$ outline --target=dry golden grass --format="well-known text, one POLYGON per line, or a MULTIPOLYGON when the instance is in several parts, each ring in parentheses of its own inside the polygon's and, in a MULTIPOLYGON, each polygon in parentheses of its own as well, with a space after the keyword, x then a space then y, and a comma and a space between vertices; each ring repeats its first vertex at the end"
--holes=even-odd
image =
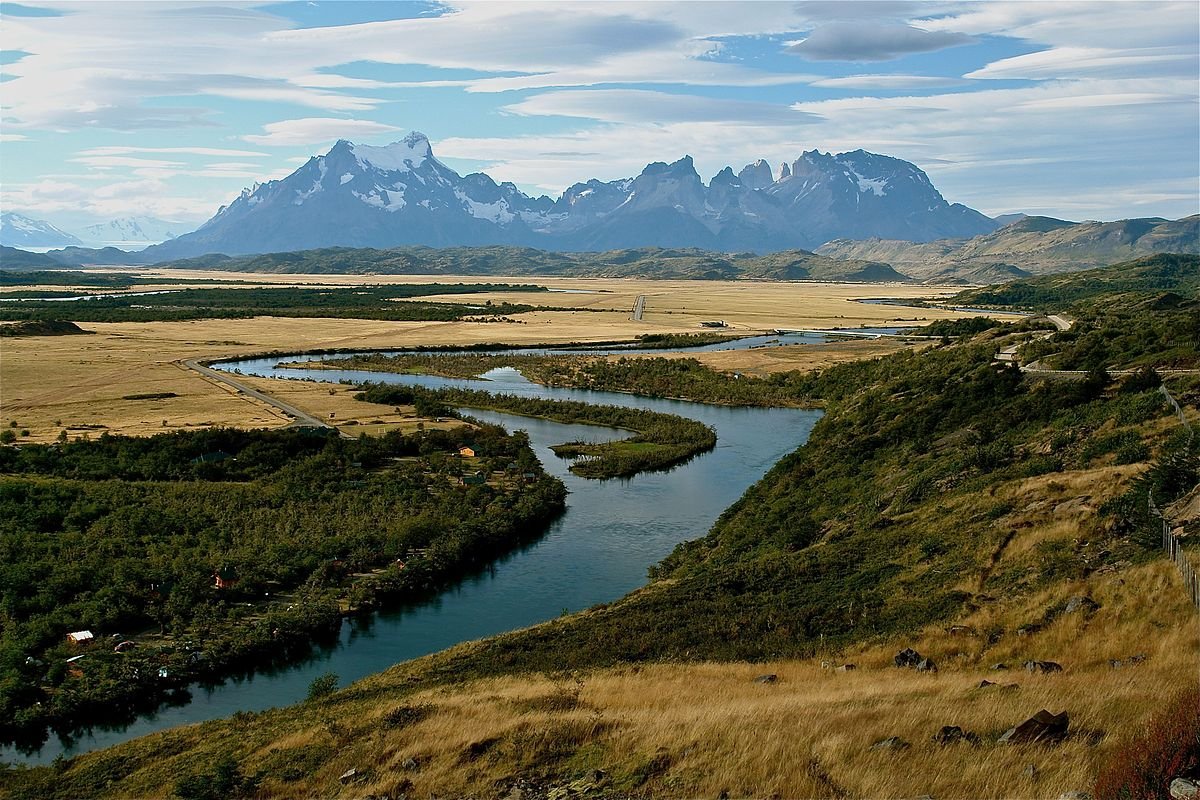
MULTIPOLYGON (((356 796, 394 792, 408 779, 410 795, 502 797, 516 777, 534 775, 556 750, 568 752, 567 771, 604 770, 612 787, 636 788, 658 797, 714 797, 725 790, 735 797, 825 797, 1052 798, 1069 789, 1089 789, 1100 761, 1172 692, 1194 682, 1198 640, 1194 610, 1185 601, 1172 568, 1161 562, 1113 575, 1098 576, 963 623, 980 625, 997 617, 1012 623, 1071 593, 1087 592, 1102 605, 1091 618, 1071 614, 1031 637, 1009 635, 990 648, 981 637, 953 636, 933 627, 912 640, 894 640, 841 654, 837 661, 855 663, 859 669, 845 673, 823 668, 817 659, 760 664, 657 665, 601 670, 582 675, 577 705, 570 703, 573 681, 540 676, 491 679, 406 696, 405 705, 428 705, 432 713, 414 725, 393 730, 383 718, 395 705, 368 704, 354 716, 353 728, 339 729, 317 719, 249 757, 250 768, 277 749, 331 744, 339 754, 314 774, 288 784, 267 778, 265 797, 356 796), (1043 708, 1070 713, 1072 736, 1058 746, 996 746, 994 736, 1043 708), (942 671, 932 676, 893 667, 890 656, 909 644, 938 661, 942 671), (1065 672, 1053 675, 990 671, 989 663, 1004 660, 1016 667, 1026 658, 1061 660, 1065 672), (980 744, 936 745, 930 738, 944 725, 957 725, 982 737, 980 744), (912 745, 896 753, 871 750, 872 743, 897 735, 912 745), (1143 664, 1113 669, 1107 660, 1144 653, 1143 664), (342 788, 337 777, 354 767, 367 781, 342 788), (976 688, 983 678, 1018 684, 1016 689, 976 688), (779 675, 773 686, 753 682, 763 672, 779 675), (493 740, 484 754, 471 759, 470 748, 493 740), (411 758, 422 766, 417 772, 403 767, 411 758)), ((363 682, 368 689, 395 684, 401 676, 388 674, 363 682)))
MULTIPOLYGON (((64 428, 74 437, 86 430, 142 435, 180 428, 214 425, 269 426, 286 424, 288 420, 273 409, 181 367, 177 362, 191 358, 220 358, 265 351, 328 348, 376 348, 439 344, 577 342, 631 339, 641 334, 695 332, 701 319, 725 318, 735 331, 882 324, 910 311, 853 302, 853 298, 883 294, 909 297, 930 292, 924 287, 784 283, 570 279, 538 279, 538 283, 563 288, 589 288, 596 294, 530 294, 532 302, 620 309, 612 311, 536 312, 519 316, 519 323, 429 322, 271 318, 152 323, 82 323, 97 336, 7 338, 0 343, 0 426, 15 421, 31 434, 27 441, 52 441, 64 428), (629 311, 638 293, 649 296, 644 321, 631 321, 629 311), (178 396, 159 400, 123 400, 128 395, 170 392, 178 396)), ((893 344, 856 342, 836 345, 708 354, 702 357, 714 367, 760 374, 781 369, 810 368, 886 352, 893 344)), ((261 285, 404 283, 461 280, 445 276, 297 276, 169 271, 171 278, 246 280, 261 285)), ((957 316, 952 312, 928 312, 931 317, 957 316)), ((305 402, 319 395, 303 390, 305 402)), ((513 296, 496 294, 499 301, 513 296)))

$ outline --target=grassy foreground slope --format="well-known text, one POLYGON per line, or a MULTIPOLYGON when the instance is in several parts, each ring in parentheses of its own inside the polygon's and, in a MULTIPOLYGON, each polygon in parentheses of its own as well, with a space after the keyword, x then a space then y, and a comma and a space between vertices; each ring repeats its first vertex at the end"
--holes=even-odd
MULTIPOLYGON (((786 458, 721 517, 709 535, 682 546, 656 569, 648 586, 617 603, 395 667, 321 701, 158 734, 51 769, 8 774, 12 796, 155 796, 186 789, 188 776, 236 778, 228 795, 253 783, 259 796, 506 796, 518 785, 531 797, 557 786, 561 796, 619 796, 944 797, 1049 796, 1085 788, 1129 760, 1126 749, 1150 716, 1195 682, 1196 618, 1145 514, 1147 489, 1163 504, 1197 483, 1197 453, 1147 376, 1050 382, 991 362, 1004 333, 988 331, 971 341, 829 369, 816 378, 796 376, 788 385, 823 397, 828 411, 806 446, 786 458), (1069 737, 1056 746, 997 744, 1000 733, 1042 708, 1072 717, 1069 737), (929 675, 891 666, 891 655, 906 645, 936 660, 940 671, 929 675), (952 724, 976 739, 939 745, 931 737, 952 724), (1025 660, 1057 661, 1061 673, 1025 673, 1025 660), (910 746, 879 750, 871 745, 895 735, 910 746), (823 670, 821 662, 856 664, 854 671, 823 670), (773 684, 753 681, 763 673, 777 674, 773 684)), ((1131 321, 1150 325, 1196 301, 1193 294, 1166 311, 1147 293, 1131 321)), ((1200 393, 1193 378, 1172 378, 1172 390, 1192 416, 1200 393)), ((1095 298, 1071 309, 1084 323, 1095 298)), ((1104 356, 1120 365, 1122 350, 1104 356)))

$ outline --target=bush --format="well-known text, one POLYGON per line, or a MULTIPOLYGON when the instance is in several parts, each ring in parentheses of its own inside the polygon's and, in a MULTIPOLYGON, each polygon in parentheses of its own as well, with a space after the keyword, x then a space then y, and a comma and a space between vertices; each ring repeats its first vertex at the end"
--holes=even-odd
POLYGON ((1161 712, 1152 717, 1142 734, 1119 747, 1100 768, 1093 794, 1100 800, 1155 800, 1168 796, 1169 781, 1177 777, 1194 774, 1200 767, 1200 688, 1192 688, 1175 695, 1161 712))
POLYGON ((261 781, 261 775, 246 776, 231 756, 226 755, 220 759, 212 772, 196 774, 184 777, 176 782, 174 795, 185 800, 229 800, 233 798, 248 798, 254 795, 261 781))
POLYGON ((338 677, 335 673, 329 672, 315 678, 309 685, 307 696, 307 700, 315 700, 323 698, 330 695, 337 690, 338 682, 338 677))

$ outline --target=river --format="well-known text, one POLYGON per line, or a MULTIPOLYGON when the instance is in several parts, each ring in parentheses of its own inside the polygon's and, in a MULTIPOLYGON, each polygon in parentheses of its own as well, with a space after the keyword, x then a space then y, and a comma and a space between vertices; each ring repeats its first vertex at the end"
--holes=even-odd
POLYGON ((328 672, 336 673, 342 686, 393 665, 467 641, 523 627, 624 596, 645 583, 647 570, 683 541, 705 535, 718 516, 782 457, 804 443, 821 413, 815 410, 735 408, 614 393, 539 386, 509 367, 491 371, 483 381, 343 370, 276 369, 277 357, 226 362, 213 367, 249 375, 329 381, 380 381, 436 387, 458 386, 512 394, 643 408, 694 418, 714 427, 719 438, 715 449, 667 472, 644 474, 622 480, 593 481, 570 474, 569 464, 553 455, 549 446, 571 440, 617 438, 628 434, 608 428, 564 424, 494 412, 468 411, 477 418, 528 432, 533 448, 547 470, 562 479, 568 488, 567 510, 550 527, 545 536, 427 602, 377 613, 366 619, 345 621, 335 646, 319 649, 305 662, 208 687, 192 686, 188 700, 115 728, 92 728, 68 740, 54 736, 36 752, 0 749, 0 759, 35 764, 108 746, 168 728, 302 701, 313 678, 328 672))

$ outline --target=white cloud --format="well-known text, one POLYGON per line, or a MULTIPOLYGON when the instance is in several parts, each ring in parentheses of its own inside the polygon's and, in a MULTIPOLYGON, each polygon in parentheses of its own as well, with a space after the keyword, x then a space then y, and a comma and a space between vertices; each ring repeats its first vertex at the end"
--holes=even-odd
POLYGON ((245 158, 260 158, 269 155, 262 152, 236 149, 203 147, 157 147, 135 146, 102 146, 80 151, 79 156, 108 156, 137 154, 141 153, 190 155, 245 158))
POLYGON ((367 120, 331 118, 301 118, 270 123, 264 126, 264 133, 246 135, 242 137, 245 141, 255 144, 270 146, 296 146, 329 143, 342 138, 371 137, 401 131, 403 128, 367 120))
POLYGON ((946 88, 964 85, 969 82, 959 78, 935 76, 926 76, 902 74, 861 74, 841 77, 826 78, 813 81, 811 85, 817 87, 835 89, 862 90, 882 89, 887 90, 933 88, 946 88))
POLYGON ((668 124, 678 122, 723 121, 742 125, 797 125, 813 121, 815 117, 780 104, 720 99, 700 96, 628 89, 594 89, 549 92, 533 96, 513 105, 506 106, 505 110, 519 115, 576 117, 611 122, 668 124))
POLYGON ((929 31, 898 23, 859 21, 852 22, 833 22, 816 28, 802 41, 789 47, 789 52, 810 60, 866 62, 894 60, 906 55, 929 52, 972 43, 972 37, 954 31, 929 31))

